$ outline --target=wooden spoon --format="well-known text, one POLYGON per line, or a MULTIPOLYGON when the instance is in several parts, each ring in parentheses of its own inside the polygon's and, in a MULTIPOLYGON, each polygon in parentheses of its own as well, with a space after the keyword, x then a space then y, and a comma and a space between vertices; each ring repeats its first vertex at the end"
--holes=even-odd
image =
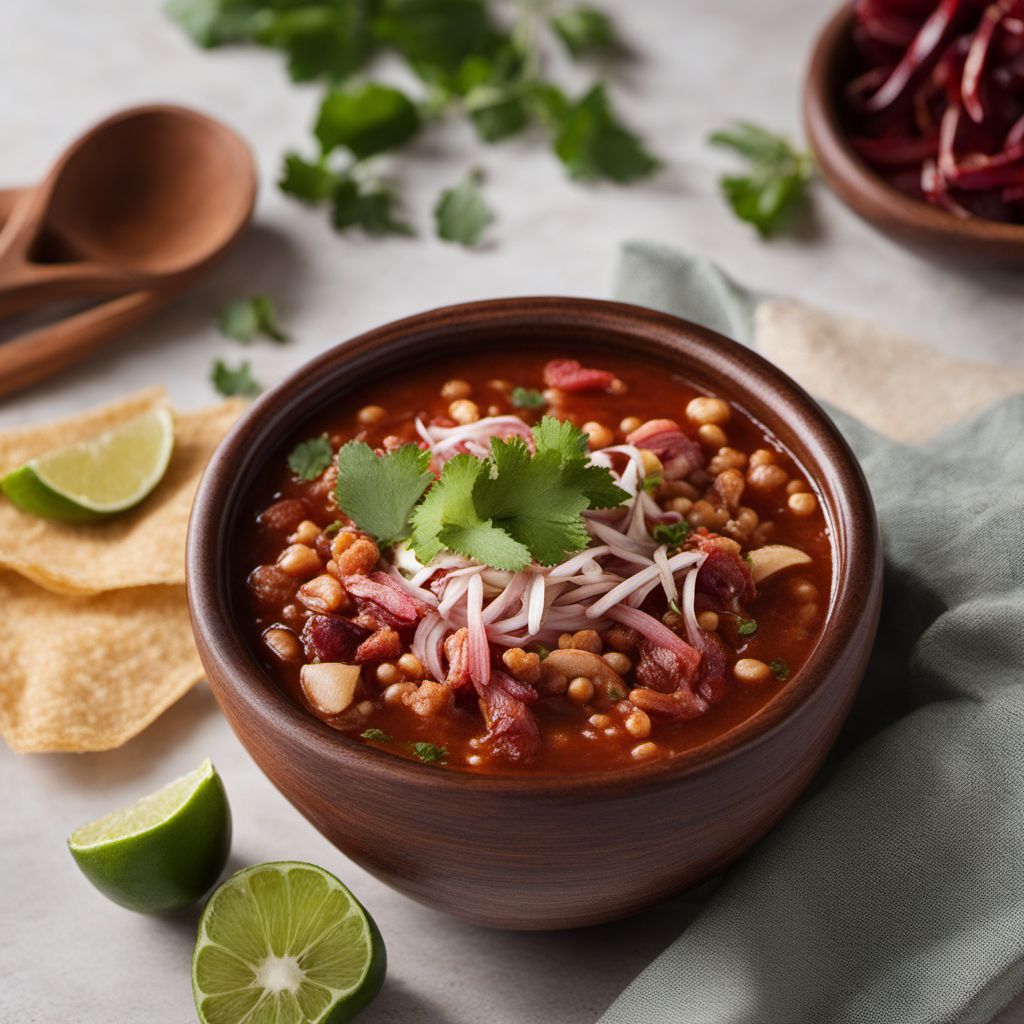
POLYGON ((39 302, 85 295, 158 289, 191 275, 212 261, 237 237, 251 215, 256 191, 256 173, 250 151, 231 129, 195 111, 168 105, 152 105, 125 110, 95 126, 66 149, 39 187, 20 191, 0 232, 0 317, 39 302))

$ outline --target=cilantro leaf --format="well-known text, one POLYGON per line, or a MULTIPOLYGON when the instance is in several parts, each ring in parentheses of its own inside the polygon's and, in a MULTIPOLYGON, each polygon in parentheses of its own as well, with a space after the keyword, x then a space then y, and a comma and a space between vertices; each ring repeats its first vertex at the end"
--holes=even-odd
POLYGON ((482 173, 473 169, 459 185, 443 191, 434 211, 438 236, 447 241, 457 242, 468 247, 478 242, 484 230, 494 217, 480 193, 479 186, 482 180, 482 173))
POLYGON ((550 19, 551 26, 563 42, 572 57, 579 58, 590 52, 613 49, 615 42, 615 36, 610 18, 604 12, 590 6, 579 6, 555 15, 550 19))
POLYGON ((280 343, 288 340, 278 322, 273 302, 266 295, 257 295, 246 299, 236 300, 225 305, 218 315, 218 327, 221 333, 227 337, 247 343, 255 338, 260 333, 280 343))
POLYGON ((559 420, 554 417, 546 416, 531 429, 537 453, 553 453, 557 455, 565 482, 582 493, 588 502, 588 507, 598 509, 617 507, 630 496, 617 486, 608 470, 603 467, 589 465, 586 460, 588 440, 586 434, 569 421, 559 420))
POLYGON ((252 376, 250 364, 247 360, 242 362, 236 369, 232 369, 219 358, 214 364, 211 373, 211 380, 216 390, 223 396, 243 396, 250 397, 258 393, 262 389, 252 376))
POLYGON ((462 61, 473 54, 492 54, 503 38, 492 22, 486 0, 383 0, 380 13, 373 23, 373 31, 377 38, 398 50, 422 79, 432 82, 446 82, 456 74, 462 61))
POLYGON ((653 539, 659 543, 672 547, 680 547, 689 536, 693 529, 689 522, 684 519, 676 523, 655 525, 650 531, 653 539))
POLYGON ((423 741, 410 743, 410 749, 418 759, 425 763, 444 763, 448 753, 446 747, 423 741))
POLYGON ((359 0, 332 0, 328 3, 307 2, 296 5, 282 5, 280 10, 266 4, 255 24, 255 39, 263 45, 287 52, 289 73, 293 81, 306 81, 325 76, 341 79, 353 73, 369 58, 373 46, 364 4, 359 0))
POLYGON ((587 545, 590 537, 579 513, 589 507, 589 500, 562 469, 562 459, 557 451, 538 451, 532 458, 523 438, 515 437, 506 440, 491 438, 491 459, 494 469, 493 473, 479 476, 473 491, 474 504, 481 519, 490 520, 527 548, 540 564, 555 564, 587 545))
POLYGON ((263 4, 252 0, 169 0, 165 8, 167 15, 181 26, 198 45, 206 49, 230 43, 248 40, 252 37, 254 19, 263 4))
POLYGON ((803 198, 813 173, 813 166, 809 155, 794 148, 787 139, 749 122, 738 122, 731 128, 713 133, 709 138, 710 144, 731 149, 746 159, 750 165, 749 173, 743 176, 725 175, 718 180, 722 191, 737 217, 753 225, 763 238, 769 238, 781 229, 803 198))
POLYGON ((454 88, 463 96, 463 107, 473 123, 479 137, 487 142, 496 142, 522 130, 529 120, 530 112, 528 100, 535 84, 520 48, 512 43, 501 47, 493 57, 477 54, 468 57, 460 64, 454 88))
POLYGON ((737 631, 740 636, 746 637, 754 635, 757 632, 758 624, 756 620, 739 617, 737 620, 738 626, 737 631))
POLYGON ((779 680, 784 681, 790 676, 790 668, 786 662, 782 660, 776 659, 768 662, 768 666, 779 680))
POLYGON ((531 551, 479 513, 473 497, 476 482, 488 473, 488 463, 469 455, 459 454, 446 463, 440 479, 413 513, 413 528, 410 544, 419 560, 425 564, 434 558, 443 547, 501 569, 519 570, 531 562, 531 551))
POLYGON ((364 159, 377 153, 400 146, 417 133, 421 125, 420 113, 415 105, 402 91, 390 86, 369 82, 361 85, 333 89, 327 93, 321 105, 314 132, 325 155, 339 147, 345 147, 358 159, 364 159))
POLYGON ((386 742, 390 741, 391 737, 381 729, 372 727, 365 730, 361 733, 361 738, 376 742, 386 742))
POLYGON ((286 152, 278 186, 281 191, 305 202, 316 204, 324 201, 331 197, 338 184, 338 175, 327 167, 322 160, 316 163, 307 161, 295 152, 286 152))
POLYGON ((430 454, 410 443, 395 451, 379 456, 364 442, 350 441, 339 450, 337 458, 338 476, 336 487, 336 498, 339 508, 363 530, 372 535, 382 544, 390 544, 408 536, 410 516, 415 505, 434 478, 429 469, 430 454))
POLYGON ((603 85, 599 83, 577 101, 569 105, 562 115, 554 143, 554 150, 575 180, 609 179, 622 184, 649 175, 659 167, 659 161, 645 150, 640 140, 617 120, 603 85))
POLYGON ((311 438, 297 444, 288 457, 288 465, 293 474, 300 480, 309 481, 317 478, 330 466, 333 460, 333 450, 327 435, 323 434, 318 437, 311 438))
POLYGON ((396 209, 399 198, 392 188, 380 182, 357 181, 348 175, 338 181, 333 194, 333 204, 332 221, 335 228, 340 231, 352 226, 358 226, 370 235, 379 236, 389 234, 412 236, 414 232, 411 226, 399 218, 396 209))
POLYGON ((510 398, 512 405, 517 408, 532 409, 540 408, 546 405, 547 401, 541 391, 534 389, 529 389, 517 386, 511 391, 510 398))

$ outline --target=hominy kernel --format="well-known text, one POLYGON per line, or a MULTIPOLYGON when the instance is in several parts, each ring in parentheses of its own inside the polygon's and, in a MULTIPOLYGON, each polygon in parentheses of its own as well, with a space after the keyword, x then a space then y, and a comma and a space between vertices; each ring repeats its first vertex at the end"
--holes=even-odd
POLYGON ((309 578, 320 572, 322 568, 322 563, 318 554, 314 549, 304 544, 292 544, 283 550, 278 558, 277 563, 282 570, 292 576, 299 578, 309 578))
POLYGON ((762 465, 775 464, 775 453, 767 449, 758 449, 750 454, 749 463, 751 467, 762 465))
POLYGON ((805 481, 798 479, 793 479, 787 484, 786 489, 787 495, 806 492, 808 490, 808 486, 805 481))
POLYGON ((589 678, 583 677, 576 677, 570 681, 566 692, 569 699, 575 703, 582 704, 588 703, 593 699, 594 693, 594 684, 589 678))
POLYGON ((615 377, 609 385, 607 390, 610 395, 617 396, 625 395, 628 391, 628 387, 625 382, 615 377))
POLYGON ((613 651, 602 655, 603 659, 615 672, 621 676, 628 672, 632 666, 631 660, 623 653, 613 651))
POLYGON ((538 653, 528 652, 517 646, 504 651, 502 655, 503 663, 512 675, 519 680, 533 684, 541 678, 541 661, 538 653))
POLYGON ((630 416, 623 419, 619 425, 619 430, 624 434, 629 434, 638 429, 644 422, 640 417, 634 416, 630 416))
POLYGON ((768 492, 784 486, 788 479, 788 475, 785 470, 775 464, 760 464, 749 469, 747 473, 747 480, 750 486, 759 492, 768 492))
POLYGON ((631 754, 634 759, 641 760, 650 758, 658 753, 658 747, 655 742, 647 741, 632 748, 631 754))
POLYGON ((301 652, 301 646, 299 640, 291 630, 278 627, 273 627, 268 629, 263 633, 262 638, 265 644, 278 659, 284 662, 294 662, 299 659, 301 652))
POLYGON ((817 499, 813 494, 804 492, 790 495, 787 501, 788 508, 796 515, 801 516, 811 516, 817 509, 817 499))
POLYGON ((311 520, 303 520, 288 538, 288 544, 303 544, 309 546, 313 546, 321 531, 318 525, 311 520))
POLYGON ((595 421, 587 421, 581 428, 588 437, 589 447, 594 450, 610 446, 614 443, 615 439, 613 432, 607 427, 599 422, 595 421))
POLYGON ((803 579, 799 579, 792 582, 790 590, 793 596, 798 600, 803 602, 807 602, 816 600, 818 596, 818 588, 808 580, 803 579))
POLYGON ((375 706, 371 700, 362 700, 356 706, 356 711, 363 716, 368 716, 374 711, 375 706))
POLYGON ((494 390, 502 392, 507 392, 511 390, 512 386, 511 382, 500 379, 495 379, 488 381, 488 387, 494 390))
POLYGON ((701 629, 707 632, 713 632, 718 629, 720 622, 718 614, 713 611, 703 611, 697 615, 697 622, 701 629))
POLYGON ((603 713, 599 713, 590 716, 588 720, 590 725, 599 729, 607 729, 612 723, 612 717, 603 713))
POLYGON ((658 475, 663 472, 663 465, 659 457, 653 452, 647 449, 639 449, 640 460, 643 470, 644 477, 658 475))
POLYGON ((685 515, 692 509, 694 503, 690 498, 684 497, 677 497, 669 500, 665 506, 667 510, 680 513, 685 515))
POLYGON ((441 388, 440 393, 442 398, 450 402, 459 399, 468 398, 472 392, 472 388, 468 381, 457 379, 452 379, 444 383, 441 388))
POLYGON ((559 649, 571 649, 572 647, 573 634, 569 633, 562 633, 558 639, 558 645, 559 649))
POLYGON ((626 718, 624 724, 626 729, 634 738, 641 739, 645 739, 650 735, 651 729, 651 721, 647 713, 640 709, 633 709, 626 718))
POLYGON ((389 686, 400 681, 401 677, 401 673, 395 664, 390 662, 383 662, 376 668, 376 680, 383 686, 389 686))
POLYGON ((404 676, 411 679, 421 679, 425 676, 426 671, 421 661, 414 655, 409 652, 400 656, 397 663, 397 667, 404 676))
POLYGON ((700 492, 692 485, 686 481, 680 480, 670 480, 663 483, 660 489, 660 493, 666 498, 685 497, 695 501, 700 497, 700 492))
POLYGON ((802 625, 807 626, 813 625, 819 619, 819 609, 816 603, 811 602, 809 603, 801 604, 796 610, 794 617, 797 622, 802 625))
POLYGON ((765 682, 774 675, 767 664, 757 659, 744 658, 737 661, 733 668, 733 674, 738 681, 745 684, 760 684, 765 682))
POLYGON ((564 401, 564 394, 559 388, 547 388, 542 393, 543 397, 549 405, 557 405, 564 401))
POLYGON ((458 423, 464 425, 478 421, 480 417, 479 408, 476 403, 468 399, 459 399, 450 403, 448 410, 449 415, 458 423))
POLYGON ((710 461, 708 465, 709 472, 715 476, 729 469, 739 470, 745 467, 747 463, 747 455, 738 449, 723 446, 710 461))
POLYGON ((727 445, 727 436, 723 429, 718 425, 713 423, 705 423, 698 428, 698 438, 704 445, 712 449, 717 450, 727 445))
POLYGON ((370 405, 361 408, 357 414, 357 419, 360 424, 364 426, 371 426, 380 422, 386 416, 386 410, 382 407, 378 405, 370 405))
POLYGON ((494 404, 490 404, 487 409, 487 415, 491 417, 500 415, 501 409, 498 405, 494 404))
POLYGON ((729 515, 726 510, 717 508, 708 501, 703 499, 696 502, 687 515, 688 522, 693 526, 698 528, 702 526, 715 530, 722 528, 729 519, 729 515))
POLYGON ((337 611, 346 603, 347 596, 343 586, 335 577, 327 574, 322 574, 303 584, 297 592, 296 596, 298 601, 307 608, 315 612, 328 614, 337 611))
POLYGON ((382 696, 385 703, 391 705, 396 705, 401 703, 404 696, 416 692, 417 687, 412 682, 399 682, 390 685, 385 689, 382 696))
POLYGON ((603 642, 599 634, 594 629, 584 629, 573 634, 571 640, 571 648, 577 650, 585 651, 596 654, 600 654, 603 649, 603 642))
POLYGON ((731 411, 728 403, 719 398, 702 396, 691 399, 686 408, 686 416, 694 423, 698 425, 711 424, 721 426, 730 421, 731 411))
POLYGON ((467 765, 478 766, 482 763, 482 759, 480 755, 473 754, 468 756, 466 760, 467 765))

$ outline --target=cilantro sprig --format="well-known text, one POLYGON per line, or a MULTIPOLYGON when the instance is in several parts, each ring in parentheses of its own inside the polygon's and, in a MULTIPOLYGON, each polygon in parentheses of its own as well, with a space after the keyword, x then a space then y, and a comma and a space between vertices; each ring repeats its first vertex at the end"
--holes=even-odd
POLYGON ((232 368, 222 360, 218 359, 214 362, 211 372, 211 381, 218 393, 226 397, 237 396, 251 397, 259 393, 261 389, 260 384, 253 378, 249 361, 243 361, 236 368, 232 368))
POLYGON ((535 562, 553 565, 586 546, 590 538, 581 514, 588 508, 615 508, 628 498, 607 469, 587 464, 587 436, 571 423, 546 416, 532 430, 533 452, 522 437, 492 438, 489 457, 482 459, 463 453, 448 460, 438 480, 428 470, 430 454, 411 444, 379 457, 364 442, 349 442, 339 451, 336 496, 340 509, 360 527, 385 544, 407 539, 418 559, 426 565, 444 549, 501 569, 515 571, 535 562))
POLYGON ((299 480, 308 481, 316 479, 330 466, 333 460, 333 451, 326 433, 297 444, 288 457, 288 467, 299 480))
MULTIPOLYGON (((372 235, 411 234, 394 183, 381 179, 377 157, 397 150, 453 112, 465 116, 482 142, 494 143, 539 126, 570 177, 581 180, 604 179, 625 183, 654 173, 659 163, 615 113, 604 82, 595 82, 573 98, 545 74, 545 56, 553 47, 564 46, 575 60, 621 50, 609 15, 589 5, 518 0, 510 24, 503 0, 232 0, 168 0, 167 12, 204 48, 250 42, 282 52, 293 81, 323 81, 326 90, 314 125, 315 156, 290 150, 285 156, 278 187, 307 204, 330 205, 333 225, 340 231, 355 227, 372 235), (378 56, 398 55, 421 84, 407 89, 367 78, 378 56)), ((472 180, 445 192, 435 205, 435 222, 441 238, 471 244, 491 217, 472 180)))
POLYGON ((257 295, 227 303, 218 314, 218 328, 223 335, 246 344, 259 335, 263 335, 276 342, 286 342, 288 338, 279 323, 273 301, 267 295, 257 295))
POLYGON ((718 180, 722 191, 737 217, 753 225, 763 238, 769 238, 782 229, 803 199, 807 186, 813 175, 813 164, 809 154, 799 151, 786 139, 752 123, 739 121, 730 128, 715 132, 709 138, 710 144, 732 150, 748 161, 749 169, 746 175, 724 175, 718 180))

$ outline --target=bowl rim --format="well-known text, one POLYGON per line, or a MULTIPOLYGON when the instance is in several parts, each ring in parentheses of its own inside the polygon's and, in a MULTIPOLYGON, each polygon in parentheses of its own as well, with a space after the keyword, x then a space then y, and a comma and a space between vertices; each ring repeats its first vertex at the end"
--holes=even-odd
MULTIPOLYGON (((324 351, 254 402, 217 448, 200 482, 190 518, 186 557, 186 579, 192 628, 218 703, 220 678, 247 709, 247 730, 263 722, 271 733, 285 731, 290 742, 345 773, 385 774, 404 785, 458 793, 470 791, 558 798, 571 792, 609 797, 709 771, 763 743, 814 694, 869 624, 872 638, 881 582, 881 542, 871 493, 855 456, 831 419, 799 385, 755 351, 698 324, 650 308, 603 300, 549 296, 531 296, 479 301, 437 308, 379 326, 324 351), (666 361, 694 358, 686 376, 700 378, 699 368, 740 377, 733 401, 754 393, 760 403, 774 402, 826 472, 836 499, 826 508, 833 537, 833 586, 825 628, 800 672, 762 708, 716 738, 686 752, 648 764, 569 775, 496 775, 454 770, 431 771, 416 762, 351 740, 294 703, 261 667, 233 621, 229 596, 227 531, 249 487, 253 473, 283 439, 335 391, 344 366, 372 353, 483 331, 494 332, 526 325, 531 332, 568 325, 601 331, 622 352, 627 339, 647 345, 666 361)), ((815 479, 816 489, 824 495, 825 480, 815 479)))
POLYGON ((920 232, 939 234, 952 241, 966 238, 990 244, 1024 248, 1024 225, 1007 223, 976 217, 964 220, 945 210, 903 194, 872 169, 850 144, 833 91, 832 73, 837 52, 850 42, 855 5, 845 2, 831 17, 817 37, 804 83, 803 108, 805 131, 816 161, 824 179, 841 200, 862 216, 873 221, 883 217, 920 232))

